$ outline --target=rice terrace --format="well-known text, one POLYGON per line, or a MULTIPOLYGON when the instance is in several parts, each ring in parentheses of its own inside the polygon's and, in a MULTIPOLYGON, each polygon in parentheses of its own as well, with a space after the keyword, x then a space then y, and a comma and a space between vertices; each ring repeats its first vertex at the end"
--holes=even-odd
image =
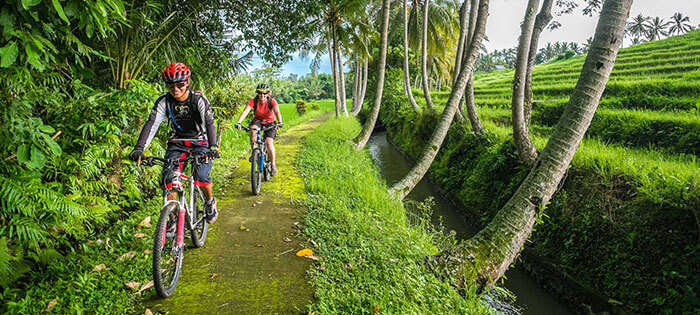
POLYGON ((280 0, 272 1, 216 0, 173 1, 167 0, 8 0, 0 4, 0 124, 0 314, 700 314, 700 16, 700 2, 677 0, 280 0))

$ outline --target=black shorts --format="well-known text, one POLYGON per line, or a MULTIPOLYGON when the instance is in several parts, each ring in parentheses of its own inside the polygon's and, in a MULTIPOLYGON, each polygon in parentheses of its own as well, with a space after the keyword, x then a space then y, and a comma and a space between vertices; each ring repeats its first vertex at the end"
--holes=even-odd
MULTIPOLYGON (((269 138, 276 139, 276 134, 277 128, 273 128, 263 132, 263 138, 269 138)), ((262 124, 262 121, 258 120, 253 120, 250 125, 251 129, 253 125, 258 127, 257 128, 261 129, 272 125, 276 123, 273 122, 268 124, 262 124)))
MULTIPOLYGON (((193 153, 200 155, 205 154, 209 151, 208 142, 177 141, 169 141, 164 159, 184 159, 193 153)), ((193 171, 194 184, 198 186, 205 186, 212 182, 211 181, 210 172, 212 168, 212 161, 210 158, 207 163, 198 164, 193 171)), ((168 188, 170 188, 171 180, 170 176, 167 176, 172 170, 163 169, 161 183, 168 188)), ((184 166, 182 162, 173 169, 181 171, 184 166)))

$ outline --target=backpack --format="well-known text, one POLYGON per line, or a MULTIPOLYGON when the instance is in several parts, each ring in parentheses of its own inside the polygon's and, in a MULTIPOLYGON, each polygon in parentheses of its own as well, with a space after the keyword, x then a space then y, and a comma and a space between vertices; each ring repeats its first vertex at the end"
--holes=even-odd
MULTIPOLYGON (((200 91, 194 92, 196 91, 190 91, 191 95, 189 99, 188 107, 190 112, 190 117, 193 117, 197 126, 199 126, 202 122, 198 107, 198 103, 202 95, 200 91)), ((172 123, 179 131, 183 131, 183 129, 176 121, 172 113, 171 109, 170 98, 173 96, 168 95, 166 98, 166 109, 169 118, 172 123)))

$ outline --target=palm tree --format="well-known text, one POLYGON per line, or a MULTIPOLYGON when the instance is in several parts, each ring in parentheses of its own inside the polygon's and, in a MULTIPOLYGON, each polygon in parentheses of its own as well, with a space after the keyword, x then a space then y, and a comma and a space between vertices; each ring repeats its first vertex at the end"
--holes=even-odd
POLYGON ((538 44, 540 36, 545 27, 549 24, 553 17, 551 13, 554 0, 544 0, 540 11, 536 17, 529 48, 524 95, 524 115, 525 125, 528 126, 530 122, 531 111, 532 107, 532 98, 533 94, 532 83, 532 72, 536 61, 538 48, 538 44))
POLYGON ((521 25, 521 32, 517 54, 515 75, 514 73, 512 100, 511 104, 514 142, 518 153, 519 159, 527 165, 533 165, 537 157, 537 152, 533 143, 529 135, 529 128, 525 121, 525 114, 524 105, 529 56, 530 47, 535 21, 535 14, 536 10, 539 5, 539 0, 529 0, 527 6, 523 23, 521 25))
POLYGON ((633 37, 638 39, 646 36, 648 32, 649 27, 648 23, 651 18, 649 17, 644 17, 641 13, 635 17, 629 22, 627 24, 627 29, 633 37))
POLYGON ((414 110, 418 111, 419 107, 414 98, 411 88, 409 80, 410 80, 409 65, 409 49, 408 20, 409 20, 408 15, 407 0, 403 0, 403 27, 404 25, 403 34, 404 55, 403 70, 404 86, 405 92, 414 110))
POLYGON ((606 0, 601 11, 591 50, 587 56, 580 78, 567 106, 546 146, 542 152, 538 163, 529 173, 518 189, 486 227, 464 243, 465 252, 463 252, 466 283, 474 283, 483 288, 497 281, 505 272, 521 251, 532 230, 535 222, 553 195, 568 168, 576 150, 590 124, 612 70, 620 45, 626 18, 633 0, 606 0))
POLYGON ((381 103, 384 86, 388 40, 389 26, 390 0, 382 0, 382 27, 380 45, 379 59, 377 64, 378 66, 376 77, 377 90, 373 106, 368 118, 366 120, 360 133, 354 139, 356 150, 362 150, 365 146, 374 128, 378 115, 381 103))
MULTIPOLYGON (((473 68, 480 49, 488 15, 489 0, 481 0, 478 9, 479 12, 474 30, 474 36, 466 53, 464 61, 456 82, 453 86, 447 103, 437 123, 429 141, 426 144, 417 162, 411 170, 398 182, 389 189, 390 193, 394 194, 403 199, 415 186, 423 177, 432 163, 440 148, 450 127, 468 80, 471 77, 473 68)), ((477 10, 475 6, 472 10, 477 10)))
POLYGON ((669 23, 672 23, 669 30, 669 34, 681 35, 690 31, 693 30, 693 26, 690 24, 690 20, 688 16, 685 16, 681 13, 676 13, 671 17, 672 21, 669 23))
POLYGON ((662 36, 668 36, 668 31, 666 30, 673 22, 664 22, 664 20, 659 17, 654 17, 650 22, 648 26, 647 38, 651 41, 658 39, 661 39, 662 36))

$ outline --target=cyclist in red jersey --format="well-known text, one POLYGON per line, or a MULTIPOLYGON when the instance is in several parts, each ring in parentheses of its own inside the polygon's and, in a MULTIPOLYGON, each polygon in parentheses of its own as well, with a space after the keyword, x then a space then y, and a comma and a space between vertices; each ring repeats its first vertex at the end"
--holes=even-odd
POLYGON ((275 116, 277 119, 277 128, 270 129, 264 132, 264 137, 270 156, 270 160, 272 165, 270 174, 274 177, 277 173, 275 154, 274 141, 276 137, 276 129, 283 127, 282 118, 276 100, 271 97, 271 91, 269 86, 264 83, 260 83, 256 90, 257 96, 250 99, 234 126, 238 129, 242 129, 241 123, 251 110, 254 109, 254 118, 250 125, 251 131, 251 143, 255 143, 257 132, 261 129, 275 123, 275 116))

